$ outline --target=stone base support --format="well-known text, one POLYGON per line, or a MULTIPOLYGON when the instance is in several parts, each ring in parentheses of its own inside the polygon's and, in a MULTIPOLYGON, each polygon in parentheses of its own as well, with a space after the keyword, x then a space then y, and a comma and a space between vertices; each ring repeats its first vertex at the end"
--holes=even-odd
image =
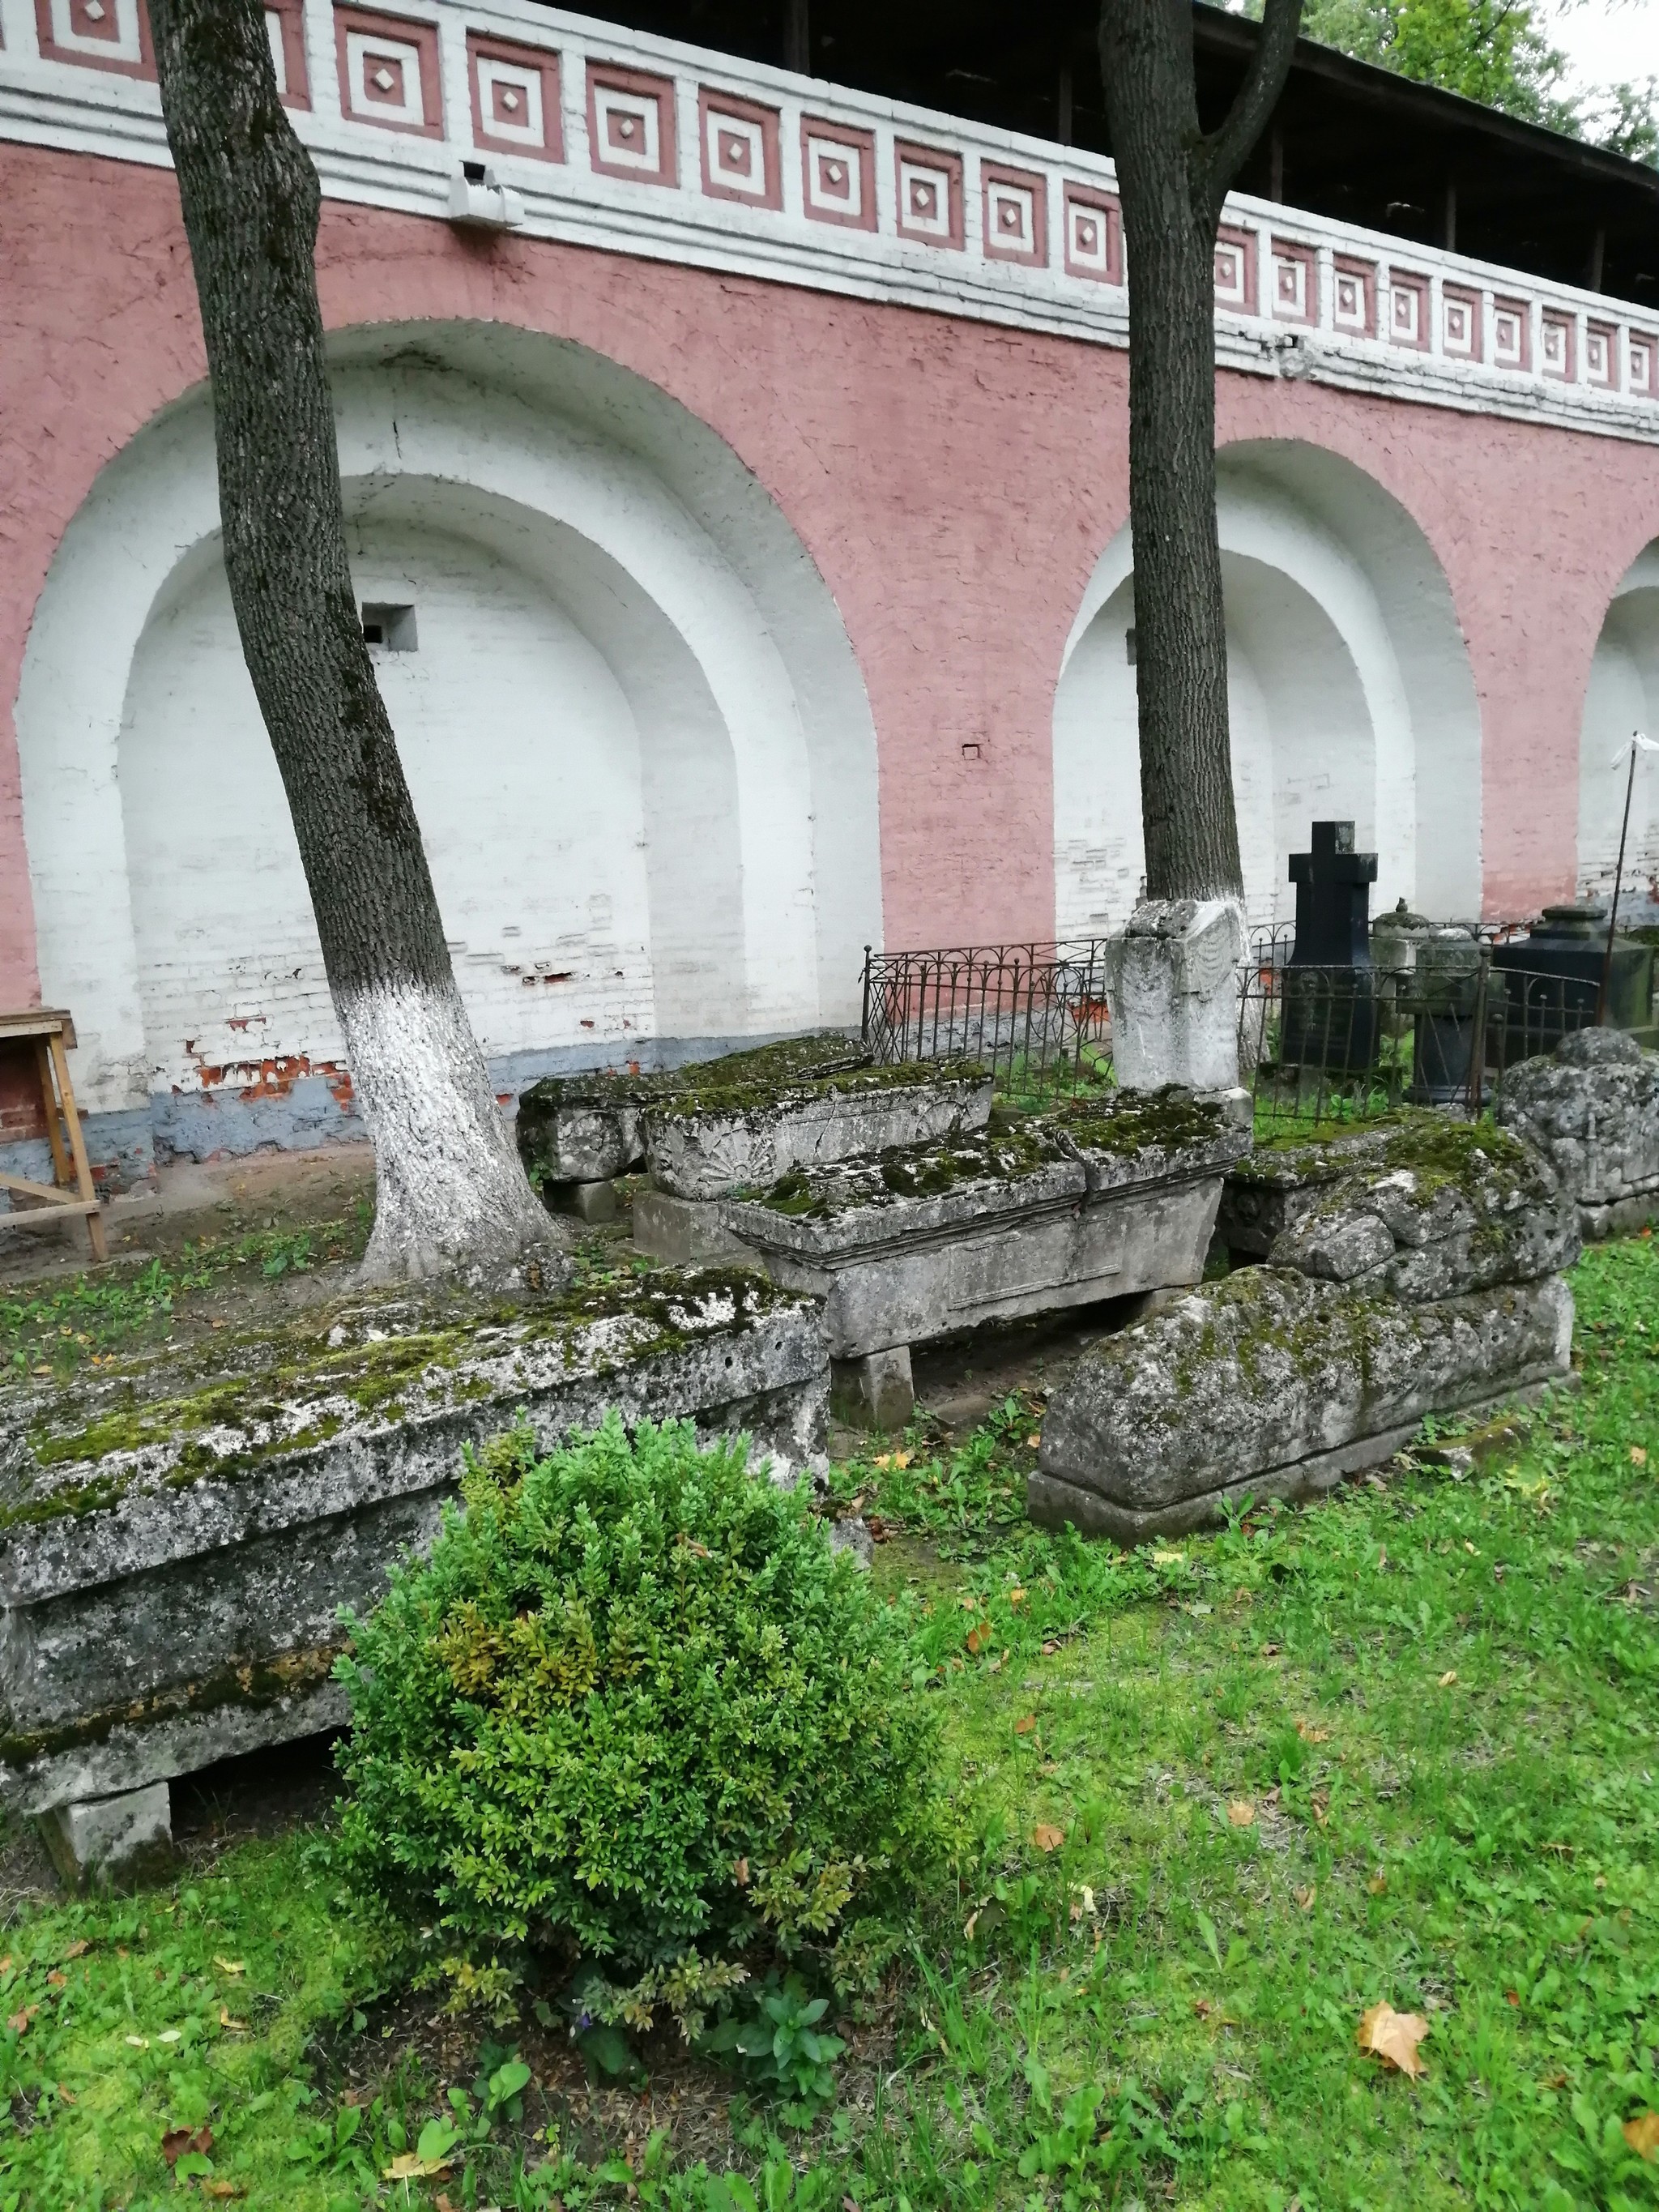
POLYGON ((169 1784, 161 1780, 131 1792, 56 1807, 40 1816, 38 1827, 65 1887, 73 1891, 134 1887, 142 1882, 164 1879, 172 1869, 173 1852, 169 1784))
POLYGON ((727 1228, 723 1201, 686 1200, 653 1188, 638 1192, 633 1207, 633 1238, 639 1250, 672 1265, 684 1266, 731 1260, 754 1260, 752 1250, 727 1228))
POLYGON ((831 1362, 831 1408, 849 1425, 876 1431, 897 1431, 908 1424, 915 1402, 910 1350, 908 1344, 876 1352, 858 1358, 831 1362))
POLYGON ((587 1224, 595 1225, 616 1220, 620 1210, 614 1182, 606 1179, 546 1186, 546 1194, 554 1212, 572 1215, 587 1224))

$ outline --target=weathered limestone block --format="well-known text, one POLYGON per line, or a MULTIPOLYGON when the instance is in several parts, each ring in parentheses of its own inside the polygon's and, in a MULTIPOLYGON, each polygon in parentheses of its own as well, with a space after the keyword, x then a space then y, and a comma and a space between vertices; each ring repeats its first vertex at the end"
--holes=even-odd
POLYGON ((724 1200, 697 1201, 674 1197, 664 1192, 648 1188, 637 1191, 632 1206, 633 1240, 638 1250, 675 1267, 754 1259, 747 1246, 726 1226, 724 1200))
POLYGON ((1273 1266, 1419 1303, 1541 1278, 1573 1265, 1582 1247, 1576 1210, 1539 1154, 1503 1131, 1429 1116, 1397 1128, 1364 1164, 1351 1160, 1346 1173, 1305 1193, 1310 1201, 1274 1239, 1268 1255, 1273 1266))
POLYGON ((1525 1061, 1506 1074, 1495 1111, 1497 1121, 1541 1152, 1578 1211, 1583 1234, 1589 1239, 1620 1234, 1659 1216, 1659 1054, 1644 1050, 1634 1038, 1618 1030, 1595 1028, 1567 1036, 1552 1054, 1525 1061))
POLYGON ((344 1710, 330 1671, 341 1642, 338 1607, 368 1608, 404 1550, 429 1541, 457 1483, 463 1449, 525 1418, 544 1448, 618 1410, 625 1420, 690 1417, 704 1433, 746 1430, 781 1480, 817 1462, 825 1445, 829 1369, 814 1307, 744 1269, 652 1278, 479 1315, 368 1300, 239 1345, 230 1372, 219 1352, 116 1370, 70 1393, 6 1393, 0 1419, 0 1793, 27 1812, 129 1790, 244 1749, 334 1725, 344 1710))
POLYGON ((785 1176, 762 1194, 726 1203, 726 1224, 759 1254, 775 1281, 824 1297, 824 1325, 832 1357, 845 1361, 973 1327, 1200 1278, 1224 1170, 1249 1141, 1215 1104, 1186 1097, 1118 1095, 1107 1104, 1079 1105, 1047 1117, 994 1116, 985 1131, 785 1176))
POLYGON ((1474 1408, 1561 1378, 1570 1371, 1571 1292, 1559 1276, 1420 1305, 1316 1281, 1291 1271, 1250 1267, 1195 1291, 1152 1319, 1094 1346, 1048 1401, 1037 1468, 1027 1481, 1030 1517, 1129 1542, 1193 1528, 1246 1496, 1300 1498, 1330 1488, 1345 1474, 1389 1458, 1429 1413, 1474 1408))
POLYGON ((885 1149, 946 1139, 985 1127, 990 1111, 993 1079, 975 1063, 945 1060, 858 1070, 787 1085, 701 1085, 653 1102, 647 1111, 647 1152, 653 1184, 673 1196, 702 1202, 720 1199, 742 1186, 767 1183, 794 1169, 824 1165, 885 1149))
POLYGON ((1575 1212, 1543 1158, 1509 1133, 1426 1111, 1407 1110, 1334 1142, 1260 1149, 1229 1173, 1218 1218, 1218 1233, 1235 1255, 1261 1257, 1324 1279, 1384 1286, 1398 1297, 1419 1301, 1540 1276, 1572 1265, 1580 1246, 1575 1212))
POLYGON ((651 1102, 690 1089, 778 1085, 808 1081, 867 1066, 870 1055, 860 1042, 837 1031, 788 1039, 671 1071, 619 1074, 599 1073, 545 1079, 526 1089, 520 1098, 516 1127, 520 1154, 528 1168, 538 1170, 544 1183, 556 1185, 606 1182, 643 1167, 646 1156, 645 1109, 651 1102))
POLYGON ((1203 1090, 1231 1087, 1238 1081, 1238 967, 1245 945, 1242 910, 1235 900, 1145 902, 1135 908, 1122 935, 1108 942, 1105 955, 1115 1068, 1119 1082, 1133 1090, 1151 1091, 1172 1084, 1203 1090))
POLYGON ((147 1881, 164 1879, 171 1870, 173 1856, 169 1784, 164 1780, 119 1796, 52 1808, 41 1817, 40 1830, 61 1879, 70 1890, 129 1887, 147 1881))

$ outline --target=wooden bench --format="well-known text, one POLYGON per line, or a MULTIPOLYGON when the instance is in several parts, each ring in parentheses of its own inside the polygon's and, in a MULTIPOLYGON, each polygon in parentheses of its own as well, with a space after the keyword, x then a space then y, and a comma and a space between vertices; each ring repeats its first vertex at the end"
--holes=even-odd
POLYGON ((107 1258, 107 1247, 65 1054, 76 1042, 72 1017, 65 1009, 34 1009, 0 1013, 0 1051, 10 1046, 33 1046, 54 1169, 54 1186, 48 1186, 11 1173, 0 1172, 0 1189, 17 1194, 33 1202, 0 1217, 6 1226, 35 1226, 65 1218, 85 1218, 94 1259, 101 1261, 107 1258))

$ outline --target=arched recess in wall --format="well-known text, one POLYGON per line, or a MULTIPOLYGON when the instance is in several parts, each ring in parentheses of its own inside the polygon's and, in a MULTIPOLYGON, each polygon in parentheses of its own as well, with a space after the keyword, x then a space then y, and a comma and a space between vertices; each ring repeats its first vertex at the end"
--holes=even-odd
MULTIPOLYGON (((880 939, 875 734, 861 678, 829 590, 784 515, 721 440, 661 392, 580 347, 496 327, 428 325, 348 333, 334 346, 334 386, 354 580, 363 604, 411 610, 375 657, 419 814, 461 986, 483 1047, 508 1081, 549 1066, 594 1064, 854 1018, 862 945, 880 939)), ((210 419, 198 392, 149 426, 105 471, 64 540, 35 615, 17 704, 25 811, 46 993, 76 1007, 87 1103, 106 1111, 234 1084, 246 1091, 337 1066, 340 1048, 285 802, 239 648, 219 548, 210 419)))
MULTIPOLYGON (((1639 554, 1616 588, 1595 648, 1581 728, 1578 841, 1578 888, 1581 895, 1609 900, 1615 876, 1628 769, 1621 757, 1633 731, 1659 738, 1659 541, 1639 554)), ((1637 763, 1622 882, 1621 914, 1650 922, 1659 902, 1659 757, 1643 754, 1637 763)))
MULTIPOLYGON (((1218 504, 1227 623, 1231 729, 1248 915, 1252 927, 1282 924, 1294 914, 1287 857, 1306 845, 1312 818, 1353 818, 1360 845, 1380 854, 1374 913, 1401 898, 1435 918, 1475 915, 1480 902, 1480 745, 1478 699, 1446 577, 1419 527, 1394 497, 1346 459, 1296 441, 1259 441, 1225 447, 1218 457, 1218 504)), ((1127 524, 1099 561, 1069 639, 1054 706, 1056 902, 1060 933, 1078 936, 1121 925, 1143 878, 1134 670, 1127 641, 1133 620, 1130 543, 1127 524)))

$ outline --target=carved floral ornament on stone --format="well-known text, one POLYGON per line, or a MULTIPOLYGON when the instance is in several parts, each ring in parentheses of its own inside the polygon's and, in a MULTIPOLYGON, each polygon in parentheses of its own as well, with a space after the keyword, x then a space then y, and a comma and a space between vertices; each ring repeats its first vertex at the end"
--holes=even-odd
MULTIPOLYGON (((918 109, 517 0, 405 0, 384 10, 348 0, 269 0, 267 16, 281 88, 331 197, 447 218, 458 162, 477 150, 521 161, 501 179, 523 198, 523 233, 927 306, 1120 346, 1127 342, 1122 244, 1112 165, 1099 157, 918 109), (699 156, 684 158, 695 123, 699 156)), ((1233 198, 1216 244, 1215 274, 1220 364, 1261 374, 1294 374, 1425 402, 1659 440, 1659 319, 1608 299, 1273 204, 1233 198)), ((0 135, 154 165, 167 159, 157 100, 119 80, 155 78, 139 0, 45 0, 15 13, 0 61, 0 135)))

